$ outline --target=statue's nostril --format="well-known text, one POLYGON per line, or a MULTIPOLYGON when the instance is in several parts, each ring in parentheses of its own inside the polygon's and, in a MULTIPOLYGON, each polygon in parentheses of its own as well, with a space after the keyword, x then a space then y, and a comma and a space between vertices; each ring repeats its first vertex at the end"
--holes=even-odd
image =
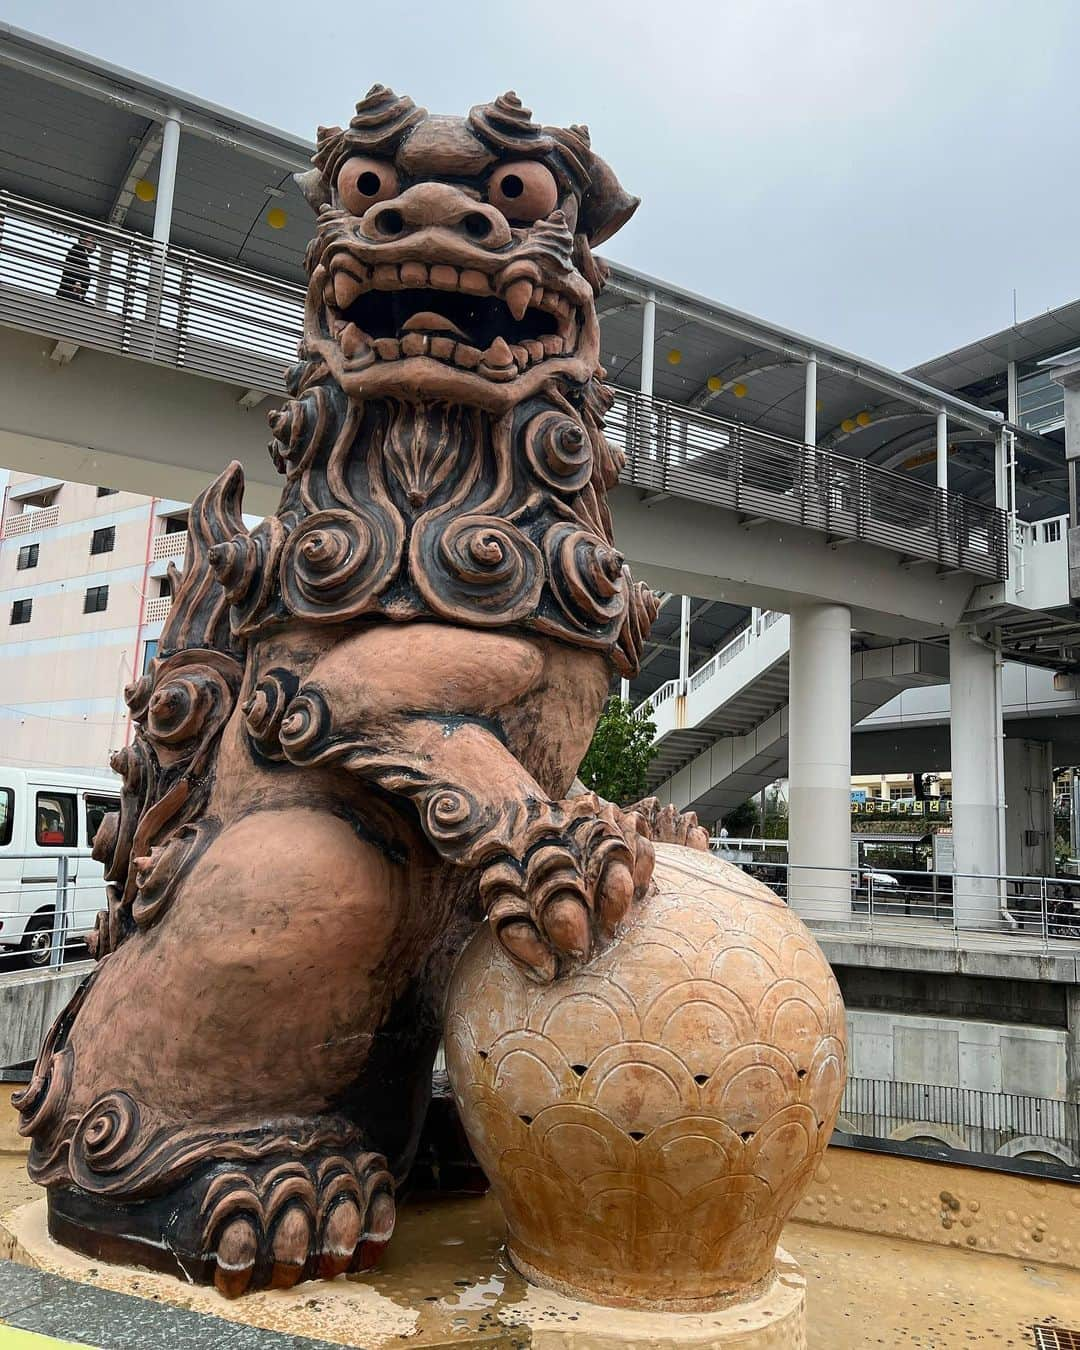
POLYGON ((375 223, 380 232, 387 235, 395 235, 400 233, 404 226, 404 221, 400 212, 393 209, 382 210, 377 216, 375 223))
POLYGON ((484 239, 491 233, 492 225, 486 216, 478 212, 471 212, 465 216, 463 222, 466 232, 474 239, 484 239))

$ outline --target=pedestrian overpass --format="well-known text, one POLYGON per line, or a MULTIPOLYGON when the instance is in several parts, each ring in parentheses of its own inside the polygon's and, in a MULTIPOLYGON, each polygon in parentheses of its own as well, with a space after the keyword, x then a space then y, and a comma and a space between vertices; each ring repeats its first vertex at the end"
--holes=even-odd
MULTIPOLYGON (((787 743, 793 859, 846 867, 852 708, 876 708, 908 680, 941 679, 939 661, 924 645, 949 641, 953 674, 954 806, 958 867, 1001 872, 1001 633, 1032 623, 1072 661, 1072 641, 1055 584, 1038 591, 1023 531, 1063 511, 1067 479, 1060 445, 975 402, 614 263, 600 308, 602 356, 616 390, 608 434, 625 451, 625 469, 611 500, 619 545, 639 575, 664 592, 791 614, 787 743), (851 631, 866 638, 852 662, 851 631)), ((245 466, 248 511, 267 510, 277 497, 263 414, 279 400, 302 320, 302 251, 313 225, 291 174, 306 167, 310 144, 7 27, 0 35, 5 142, 0 160, 0 464, 185 501, 234 457, 245 466), (64 257, 73 239, 88 230, 99 244, 89 304, 56 296, 64 257), (52 106, 54 133, 43 139, 32 110, 52 106)), ((777 716, 776 737, 761 752, 777 760, 785 732, 779 667, 750 669, 781 632, 776 624, 744 662, 749 678, 721 698, 739 663, 733 658, 706 674, 683 668, 671 711, 684 719, 670 734, 699 731, 694 706, 717 699, 702 735, 737 740, 777 716)), ((8 512, 2 528, 34 535, 33 511, 8 512)), ((717 740, 671 768, 685 773, 717 740)))

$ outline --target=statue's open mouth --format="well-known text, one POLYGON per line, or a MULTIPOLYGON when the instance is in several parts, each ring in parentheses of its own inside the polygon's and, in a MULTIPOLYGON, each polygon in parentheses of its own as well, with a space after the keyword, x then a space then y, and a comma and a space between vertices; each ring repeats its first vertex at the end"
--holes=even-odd
POLYGON ((515 263, 496 275, 443 263, 430 266, 414 261, 368 267, 351 258, 346 266, 336 265, 324 297, 327 331, 339 346, 351 370, 373 363, 427 356, 498 383, 508 381, 547 359, 574 355, 582 325, 576 302, 558 288, 541 286, 536 265, 515 263))

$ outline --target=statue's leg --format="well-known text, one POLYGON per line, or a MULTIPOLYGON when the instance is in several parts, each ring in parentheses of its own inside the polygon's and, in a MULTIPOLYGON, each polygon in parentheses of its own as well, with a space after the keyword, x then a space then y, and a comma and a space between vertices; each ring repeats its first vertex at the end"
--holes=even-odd
MULTIPOLYGON (((342 804, 334 815, 326 808, 251 811, 222 829, 189 871, 166 911, 104 958, 76 1007, 62 1020, 23 1102, 23 1129, 35 1137, 30 1169, 50 1190, 50 1226, 55 1237, 92 1255, 178 1271, 232 1293, 370 1265, 393 1231, 393 1160, 383 1158, 388 1147, 407 1151, 417 1078, 429 1074, 438 1025, 418 1026, 395 1010, 408 1009, 430 940, 427 930, 441 928, 437 897, 414 895, 411 869, 370 839, 342 804), (385 1099, 358 1092, 375 1046, 381 1059, 402 1067, 383 1084, 385 1099), (385 1025, 402 1040, 388 1049, 379 1040, 385 1025), (388 1144, 382 1128, 388 1118, 395 1124, 388 1144)), ((308 777, 282 765, 279 791, 303 795, 308 777)))
MULTIPOLYGON (((390 793, 412 800, 428 840, 446 861, 477 871, 484 909, 505 949, 538 980, 553 979, 560 960, 587 959, 598 932, 610 935, 651 878, 652 849, 633 818, 590 793, 561 798, 550 795, 509 746, 516 739, 526 746, 529 702, 583 697, 581 690, 552 690, 550 662, 543 649, 520 638, 419 625, 403 636, 376 629, 341 643, 315 665, 287 709, 280 733, 282 751, 297 765, 335 764, 390 793)), ((564 784, 572 779, 593 721, 587 701, 582 713, 583 742, 567 746, 561 771, 564 784)), ((533 739, 543 741, 546 727, 536 724, 533 739)))

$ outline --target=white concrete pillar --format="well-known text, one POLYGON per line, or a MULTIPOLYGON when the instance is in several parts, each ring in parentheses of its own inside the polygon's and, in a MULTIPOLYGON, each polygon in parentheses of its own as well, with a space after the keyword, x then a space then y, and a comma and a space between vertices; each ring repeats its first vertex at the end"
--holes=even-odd
POLYGON ((961 927, 995 927, 1000 919, 1001 883, 996 879, 1005 871, 1004 826, 1004 765, 1000 653, 979 639, 971 625, 963 625, 950 632, 950 723, 954 868, 954 915, 961 927))
POLYGON ((640 392, 644 395, 652 397, 654 380, 655 317, 656 305, 655 298, 650 294, 643 305, 642 320, 642 337, 640 371, 640 392))
POLYGON ((1005 832, 1006 871, 1012 876, 1052 876, 1054 872, 1053 748, 1050 742, 1011 737, 1004 740, 1005 832))
POLYGON ((994 479, 995 507, 1004 510, 1008 510, 1010 505, 1009 498, 1009 490, 1006 457, 1006 436, 1003 428, 995 432, 994 449, 994 479))
POLYGON ((691 597, 684 594, 681 598, 679 663, 679 694, 684 696, 687 692, 689 673, 690 651, 691 605, 691 597))
POLYGON ((624 677, 620 682, 620 697, 623 702, 628 702, 630 698, 630 681, 624 677))
POLYGON ((806 362, 805 371, 804 400, 804 443, 809 446, 816 446, 817 430, 817 359, 812 357, 806 362))
POLYGON ((1018 380, 1017 366, 1015 361, 1009 361, 1007 365, 1007 420, 1015 425, 1019 425, 1019 413, 1018 380))
POLYGON ((851 899, 850 853, 851 703, 850 609, 839 605, 815 605, 793 609, 790 619, 789 793, 789 901, 801 915, 821 919, 843 920, 849 915, 851 899))
POLYGON ((948 434, 947 415, 944 410, 940 410, 937 415, 936 422, 936 484, 939 489, 948 489, 948 434))
POLYGON ((160 244, 168 244, 170 238, 180 135, 180 115, 178 110, 171 108, 164 122, 153 227, 153 239, 160 244))

